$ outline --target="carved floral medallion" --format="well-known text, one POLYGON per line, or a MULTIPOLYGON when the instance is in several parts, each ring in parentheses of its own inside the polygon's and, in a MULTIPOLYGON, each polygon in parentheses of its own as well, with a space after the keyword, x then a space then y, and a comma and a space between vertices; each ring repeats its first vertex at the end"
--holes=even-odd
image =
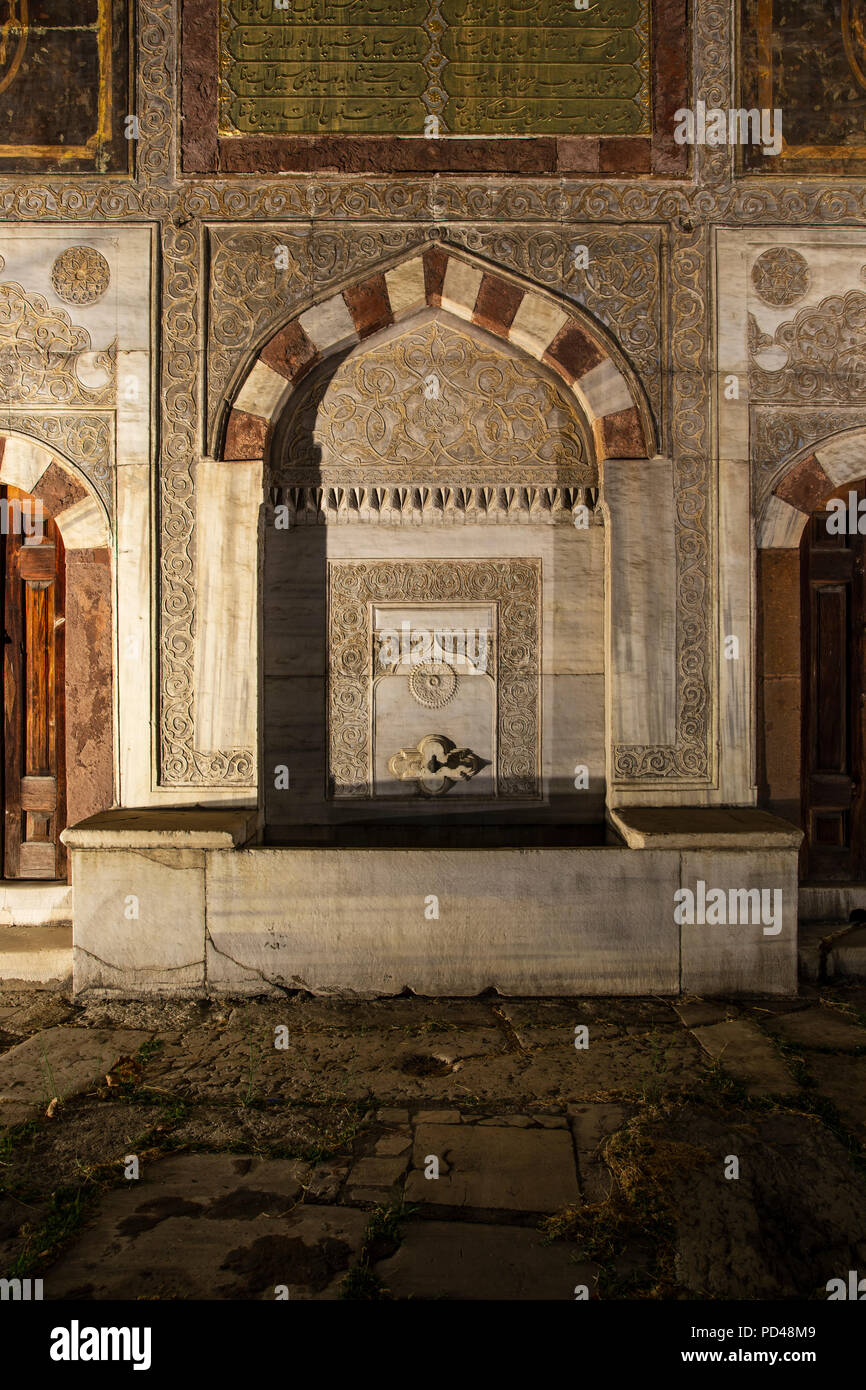
POLYGON ((95 303, 104 296, 110 282, 110 267, 104 256, 93 247, 78 245, 66 249, 55 259, 51 272, 52 285, 58 297, 67 303, 83 306, 95 303))

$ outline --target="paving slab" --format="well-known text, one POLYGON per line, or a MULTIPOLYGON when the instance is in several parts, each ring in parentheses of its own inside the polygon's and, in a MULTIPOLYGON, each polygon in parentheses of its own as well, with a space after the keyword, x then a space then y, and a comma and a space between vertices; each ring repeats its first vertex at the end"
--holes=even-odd
POLYGON ((780 1112, 725 1114, 691 1107, 669 1114, 646 1134, 662 1161, 659 1175, 676 1227, 676 1277, 689 1299, 826 1299, 826 1280, 863 1266, 866 1181, 854 1166, 846 1147, 813 1115, 780 1112), (726 1181, 722 1172, 729 1154, 739 1159, 739 1179, 726 1181))
POLYGON ((829 1008, 814 1007, 805 1010, 775 1018, 767 1026, 768 1031, 788 1042, 807 1048, 816 1047, 849 1052, 861 1047, 866 1047, 866 1029, 845 1019, 829 1008))
POLYGON ((375 1149, 376 1155, 393 1156, 402 1154, 408 1151, 412 1143, 411 1133, 407 1129, 407 1133, 398 1133, 385 1135, 376 1141, 375 1149))
POLYGON ((65 1023, 74 1012, 74 1006, 59 993, 46 991, 37 991, 30 1000, 4 1013, 2 1020, 2 1027, 5 1032, 22 1036, 65 1023))
POLYGON ((71 1248, 45 1275, 45 1299, 161 1298, 272 1299, 276 1285, 287 1285, 290 1298, 325 1299, 338 1298, 340 1283, 359 1254, 367 1219, 363 1212, 333 1207, 300 1205, 307 1168, 291 1160, 262 1160, 245 1156, 199 1154, 164 1159, 142 1168, 142 1179, 106 1194, 95 1217, 71 1248))
POLYGON ((754 1097, 792 1094, 798 1088, 776 1049, 755 1024, 746 1020, 730 1020, 693 1029, 693 1034, 710 1057, 720 1062, 725 1071, 743 1084, 748 1094, 754 1097))
POLYGON ((862 1144, 866 1143, 866 1056, 833 1056, 814 1053, 809 1056, 807 1064, 819 1095, 835 1106, 845 1124, 852 1131, 862 1144))
POLYGON ((732 1006, 701 1000, 693 1000, 674 1003, 673 1008, 683 1024, 687 1029, 725 1021, 728 1018, 736 1015, 736 1009, 732 1006))
POLYGON ((409 1157, 407 1152, 402 1156, 370 1156, 361 1158, 352 1165, 348 1181, 350 1188, 363 1187, 389 1189, 400 1180, 408 1165, 409 1157))
POLYGON ((555 1130, 503 1128, 426 1124, 416 1127, 412 1167, 405 1184, 405 1201, 439 1207, 470 1208, 485 1211, 517 1211, 531 1213, 550 1213, 580 1201, 571 1138, 567 1132, 555 1130), (426 1179, 424 1172, 430 1154, 439 1158, 439 1179, 426 1179))
POLYGON ((43 1113, 54 1095, 64 1099, 104 1080, 105 1075, 121 1056, 133 1054, 151 1035, 141 1030, 102 1030, 60 1026, 38 1033, 0 1055, 0 1127, 10 1126, 43 1113))
POLYGON ((586 1263, 575 1263, 571 1248, 561 1242, 543 1246, 541 1235, 534 1231, 501 1225, 462 1224, 429 1220, 415 1222, 403 1228, 403 1242, 397 1253, 373 1266, 392 1298, 476 1300, 575 1300, 575 1286, 585 1285, 591 1297, 597 1281, 597 1266, 586 1263))
POLYGON ((595 1203, 603 1201, 609 1193, 612 1182, 610 1172, 602 1156, 601 1150, 606 1141, 625 1124, 634 1109, 615 1104, 599 1103, 569 1106, 569 1116, 577 1150, 581 1188, 586 1202, 595 1203))

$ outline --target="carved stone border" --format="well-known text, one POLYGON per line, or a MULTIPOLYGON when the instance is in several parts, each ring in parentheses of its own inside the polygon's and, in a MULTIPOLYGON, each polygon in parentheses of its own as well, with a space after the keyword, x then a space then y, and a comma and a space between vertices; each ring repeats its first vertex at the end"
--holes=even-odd
MULTIPOLYGON (((253 750, 226 750, 207 756, 194 752, 194 693, 191 662, 195 630, 194 518, 193 478, 197 451, 202 447, 199 420, 201 244, 203 222, 292 222, 329 231, 334 242, 369 237, 375 222, 385 234, 404 228, 521 226, 527 235, 552 228, 564 233, 574 222, 602 226, 653 224, 670 228, 672 259, 670 317, 672 376, 685 373, 672 399, 681 598, 678 606, 679 728, 675 749, 617 748, 617 775, 642 787, 659 781, 677 785, 712 781, 715 743, 713 701, 715 678, 711 616, 712 541, 708 534, 711 474, 706 453, 712 446, 708 399, 707 230, 710 226, 866 226, 866 181, 818 178, 788 186, 755 176, 733 182, 730 150, 695 149, 695 182, 645 178, 606 180, 594 176, 375 176, 331 175, 186 177, 176 175, 175 125, 177 121, 175 6, 169 0, 138 0, 139 35, 138 102, 141 129, 135 181, 122 177, 3 175, 0 179, 0 215, 11 222, 159 221, 164 237, 162 380, 171 393, 161 419, 160 675, 161 785, 242 786, 253 782, 253 750)), ((732 0, 694 0, 695 96, 722 107, 731 105, 732 0)), ((307 292, 318 294, 314 270, 307 292)))
POLYGON ((336 800, 368 798, 372 795, 372 723, 370 665, 372 658, 372 605, 376 603, 481 602, 497 604, 497 783, 500 798, 537 799, 540 795, 540 610, 541 560, 529 559, 502 560, 334 561, 328 565, 329 682, 328 695, 328 739, 331 794, 336 800))

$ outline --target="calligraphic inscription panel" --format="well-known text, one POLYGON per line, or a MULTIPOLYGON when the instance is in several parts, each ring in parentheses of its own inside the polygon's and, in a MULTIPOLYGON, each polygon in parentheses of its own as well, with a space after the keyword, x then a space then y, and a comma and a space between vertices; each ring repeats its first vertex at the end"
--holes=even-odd
POLYGON ((292 0, 289 8, 278 7, 278 0, 220 0, 220 132, 221 136, 325 134, 358 135, 520 136, 569 134, 622 136, 650 134, 649 0, 600 0, 585 12, 564 0, 292 0))

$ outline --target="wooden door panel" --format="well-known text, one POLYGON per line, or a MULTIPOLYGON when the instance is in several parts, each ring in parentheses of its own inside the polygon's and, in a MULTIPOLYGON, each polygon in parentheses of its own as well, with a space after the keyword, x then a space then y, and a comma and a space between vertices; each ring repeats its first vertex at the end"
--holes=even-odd
MULTIPOLYGON (((4 613, 3 828, 3 873, 6 878, 52 879, 65 876, 66 858, 58 837, 65 823, 65 775, 63 697, 63 652, 65 588, 65 558, 62 541, 54 523, 44 516, 42 538, 13 532, 2 537, 5 580, 3 592, 4 613)), ((1 491, 8 502, 31 503, 32 499, 19 490, 8 486, 1 491)))
MULTIPOLYGON (((803 665, 802 671, 804 856, 807 876, 819 881, 849 881, 866 875, 866 846, 864 842, 864 669, 864 537, 827 532, 827 512, 812 515, 801 545, 803 665)), ((860 497, 866 495, 865 483, 856 486, 860 497)))
POLYGON ((834 584, 815 588, 814 596, 815 666, 816 704, 820 716, 815 723, 815 743, 813 755, 813 769, 816 774, 847 773, 848 725, 847 635, 848 615, 847 589, 834 584))

